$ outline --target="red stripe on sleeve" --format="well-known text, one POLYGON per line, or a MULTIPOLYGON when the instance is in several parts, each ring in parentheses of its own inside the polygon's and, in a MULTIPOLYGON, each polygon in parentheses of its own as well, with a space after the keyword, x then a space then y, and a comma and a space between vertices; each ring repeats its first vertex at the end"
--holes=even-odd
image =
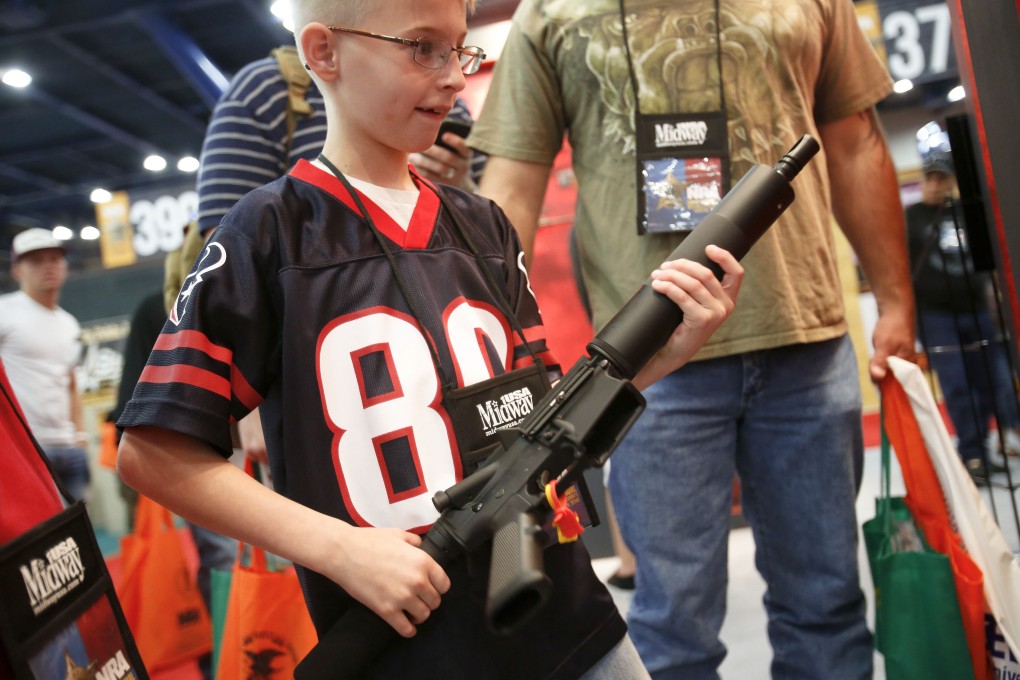
POLYGON ((161 333, 154 346, 154 350, 161 350, 165 351, 180 348, 198 349, 214 359, 229 364, 232 360, 232 351, 225 347, 215 344, 202 332, 191 330, 182 330, 175 333, 161 333))
POLYGON ((254 409, 262 403, 263 397, 248 382, 237 367, 231 364, 231 376, 230 383, 235 397, 249 409, 254 409))
POLYGON ((229 382, 220 376, 207 370, 182 364, 177 364, 170 366, 146 366, 139 378, 139 382, 166 384, 167 383, 179 383, 193 386, 210 391, 228 400, 231 398, 231 387, 229 382))

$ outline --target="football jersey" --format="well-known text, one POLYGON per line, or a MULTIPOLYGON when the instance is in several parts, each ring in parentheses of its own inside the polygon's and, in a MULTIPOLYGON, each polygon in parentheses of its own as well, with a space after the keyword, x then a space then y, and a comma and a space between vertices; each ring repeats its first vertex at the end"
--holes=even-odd
MULTIPOLYGON (((359 195, 379 233, 375 235, 338 178, 303 160, 287 176, 248 194, 227 214, 188 276, 119 425, 150 425, 178 431, 207 442, 226 456, 231 452, 229 425, 259 405, 276 491, 300 503, 358 526, 397 527, 422 534, 438 517, 430 498, 463 478, 452 422, 442 406, 442 388, 470 385, 540 359, 556 372, 514 230, 493 202, 444 185, 443 197, 471 219, 465 226, 479 255, 504 289, 497 297, 432 185, 415 176, 421 194, 406 233, 364 195, 359 195), (515 333, 505 311, 509 306, 525 336, 515 333), (398 284, 392 267, 401 273, 411 305, 398 284)), ((408 677, 409 669, 421 669, 427 677, 577 677, 622 638, 625 627, 607 591, 594 575, 584 546, 569 543, 546 550, 547 570, 554 583, 554 595, 536 621, 509 638, 488 633, 483 617, 488 555, 471 555, 446 569, 454 585, 414 639, 395 642, 371 677, 408 677)), ((299 567, 306 600, 319 632, 327 629, 351 602, 344 591, 325 577, 299 567)))

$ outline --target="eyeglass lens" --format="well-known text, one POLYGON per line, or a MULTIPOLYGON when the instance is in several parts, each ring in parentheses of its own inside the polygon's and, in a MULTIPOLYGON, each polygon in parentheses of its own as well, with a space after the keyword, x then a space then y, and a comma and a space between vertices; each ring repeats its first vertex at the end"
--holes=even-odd
MULTIPOLYGON (((419 38, 415 53, 415 59, 420 65, 434 69, 441 68, 446 62, 454 50, 451 44, 443 40, 426 38, 419 38)), ((476 72, 482 58, 477 48, 469 48, 470 52, 458 52, 458 59, 462 70, 466 75, 476 72)))

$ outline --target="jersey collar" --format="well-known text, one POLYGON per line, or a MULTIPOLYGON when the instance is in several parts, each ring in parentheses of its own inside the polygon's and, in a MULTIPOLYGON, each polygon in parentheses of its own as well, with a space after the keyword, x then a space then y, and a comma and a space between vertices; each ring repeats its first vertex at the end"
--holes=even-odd
MULTIPOLYGON (((440 205, 437 188, 430 182, 421 177, 413 167, 408 165, 413 179, 420 189, 418 199, 406 232, 382 209, 363 193, 358 191, 358 195, 379 231, 396 244, 405 249, 422 249, 427 247, 437 221, 440 205)), ((360 211, 351 195, 337 177, 302 158, 288 174, 293 177, 313 185, 331 195, 360 216, 360 211)))

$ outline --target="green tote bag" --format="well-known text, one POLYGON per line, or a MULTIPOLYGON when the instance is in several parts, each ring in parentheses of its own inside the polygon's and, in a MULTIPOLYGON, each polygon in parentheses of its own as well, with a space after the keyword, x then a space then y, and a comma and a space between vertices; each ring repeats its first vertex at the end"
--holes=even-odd
POLYGON ((974 675, 958 602, 950 558, 933 550, 924 539, 903 499, 890 497, 890 446, 883 426, 881 453, 882 488, 876 503, 876 516, 863 524, 863 531, 875 592, 875 648, 884 656, 887 680, 930 680, 934 678, 952 678, 956 680, 974 680, 974 675))

